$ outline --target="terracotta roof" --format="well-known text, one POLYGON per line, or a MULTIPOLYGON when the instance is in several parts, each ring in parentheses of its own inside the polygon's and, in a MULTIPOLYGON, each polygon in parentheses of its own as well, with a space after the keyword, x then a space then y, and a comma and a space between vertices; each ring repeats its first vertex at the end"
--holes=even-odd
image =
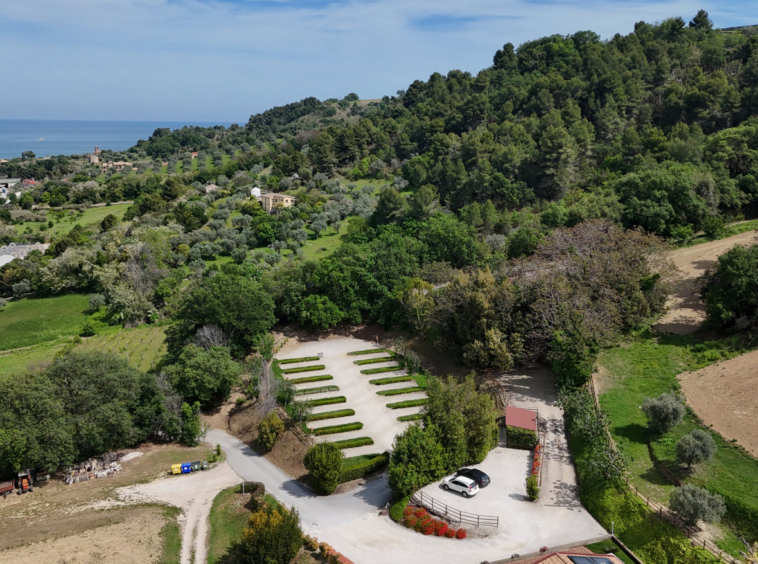
POLYGON ((531 430, 537 432, 536 414, 534 411, 510 406, 506 406, 506 416, 505 414, 506 425, 531 430))

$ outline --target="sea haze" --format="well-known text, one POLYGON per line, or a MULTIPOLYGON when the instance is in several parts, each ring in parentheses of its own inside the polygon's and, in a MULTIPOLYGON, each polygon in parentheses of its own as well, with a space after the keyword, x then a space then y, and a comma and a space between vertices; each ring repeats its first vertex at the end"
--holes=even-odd
POLYGON ((133 146, 141 139, 147 139, 155 129, 168 127, 172 129, 179 129, 186 125, 194 125, 207 127, 217 125, 230 126, 231 122, 212 122, 140 121, 88 121, 28 120, 0 120, 0 158, 8 159, 18 157, 25 151, 33 151, 37 157, 46 156, 83 154, 92 152, 97 145, 101 150, 125 150, 133 146))

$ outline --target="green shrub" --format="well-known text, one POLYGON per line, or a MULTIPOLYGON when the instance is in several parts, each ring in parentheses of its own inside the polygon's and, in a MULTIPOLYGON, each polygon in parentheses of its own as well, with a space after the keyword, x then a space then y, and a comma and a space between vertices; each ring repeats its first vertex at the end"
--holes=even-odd
POLYGON ((355 415, 355 411, 351 409, 343 409, 339 410, 329 411, 311 415, 308 418, 309 421, 316 421, 334 418, 337 418, 355 415))
POLYGON ((334 434, 356 430, 359 430, 363 428, 363 424, 359 422, 355 422, 353 423, 345 424, 322 427, 317 429, 312 429, 312 434, 316 436, 328 435, 329 434, 334 434))
POLYGON ((700 488, 691 484, 686 484, 675 489, 670 496, 670 508, 687 523, 694 526, 701 520, 708 522, 717 522, 724 516, 726 509, 723 498, 717 494, 712 494, 705 488, 700 488))
POLYGON ((370 380, 369 383, 373 385, 385 385, 404 382, 412 381, 414 377, 408 376, 399 376, 397 377, 393 377, 377 379, 370 380))
POLYGON ((342 461, 342 465, 340 477, 340 483, 343 483, 367 476, 379 470, 387 465, 389 461, 389 453, 385 452, 377 455, 367 455, 351 458, 347 458, 342 461))
POLYGON ((329 392, 339 391, 339 387, 335 385, 329 385, 325 386, 301 389, 295 391, 295 395, 307 395, 320 393, 329 392))
POLYGON ((701 429, 695 429, 690 434, 686 435, 679 440, 676 446, 676 459, 679 464, 686 464, 689 469, 695 464, 712 459, 717 449, 716 444, 711 435, 707 432, 701 429))
POLYGON ((325 365, 313 365, 309 366, 287 369, 283 369, 281 374, 291 374, 304 372, 321 370, 325 369, 325 365))
POLYGON ((685 407, 682 401, 673 394, 668 393, 664 393, 656 398, 646 398, 642 405, 642 410, 646 415, 651 426, 658 429, 661 433, 665 433, 682 422, 683 417, 685 413, 685 407))
POLYGON ((288 359, 280 360, 278 361, 280 365, 296 363, 303 362, 318 361, 320 357, 316 356, 307 357, 288 359))
POLYGON ((297 378, 287 379, 291 384, 300 384, 313 382, 326 381, 334 379, 332 375, 320 375, 316 376, 313 376, 297 378))
POLYGON ((338 441, 331 442, 336 446, 341 449, 345 449, 354 448, 362 446, 373 445, 375 441, 369 437, 361 437, 359 438, 349 439, 338 441))
POLYGON ((425 405, 429 400, 426 398, 421 398, 421 399, 402 401, 403 402, 388 403, 386 407, 393 409, 398 409, 425 405))
POLYGON ((382 357, 367 359, 365 359, 354 361, 355 364, 360 365, 365 365, 378 363, 391 361, 396 359, 394 354, 386 357, 382 357))
POLYGON ((299 515, 296 510, 290 511, 280 507, 275 509, 262 508, 250 515, 248 523, 243 532, 242 538, 231 546, 229 551, 236 562, 265 562, 269 564, 287 564, 293 560, 303 545, 303 535, 300 525, 299 515))
POLYGON ((348 353, 349 356, 353 356, 378 353, 386 352, 390 352, 390 349, 382 348, 377 348, 375 349, 369 349, 356 351, 348 353))
POLYGON ((531 450, 534 448, 538 441, 537 432, 512 426, 506 426, 507 440, 507 447, 509 448, 531 450))
POLYGON ((371 374, 375 374, 394 371, 402 370, 404 366, 398 365, 394 365, 392 366, 379 368, 360 370, 361 374, 369 375, 371 374))
POLYGON ((378 395, 387 396, 392 396, 425 391, 423 390, 425 389, 414 385, 413 387, 400 388, 385 390, 381 390, 377 392, 378 395))
POLYGON ((395 439, 393 451, 389 467, 389 485, 396 497, 403 497, 411 494, 424 486, 441 478, 445 475, 445 465, 446 453, 438 438, 439 431, 433 424, 423 427, 418 424, 412 424, 399 435, 395 439))
POLYGON ((423 418, 424 414, 422 413, 416 413, 414 414, 406 415, 397 417, 397 420, 402 422, 420 420, 423 418))
POLYGON ((323 398, 315 400, 310 400, 309 402, 312 407, 316 407, 326 405, 337 404, 346 402, 345 396, 338 396, 336 397, 323 398))
POLYGON ((531 475, 527 478, 526 485, 526 490, 528 496, 531 501, 536 501, 539 496, 540 489, 538 485, 537 476, 531 475))
POLYGON ((308 450, 304 459, 304 465, 309 472, 313 481, 314 489, 319 493, 329 495, 335 491, 340 482, 343 454, 339 448, 328 442, 324 442, 315 445, 308 450))
POLYGON ((266 415, 262 421, 258 425, 258 441, 260 446, 266 450, 272 449, 281 435, 284 431, 284 425, 278 414, 274 410, 266 415))
POLYGON ((405 507, 409 505, 410 500, 410 496, 405 496, 394 501, 391 505, 389 511, 389 515, 393 521, 397 522, 401 522, 403 518, 403 514, 405 507))

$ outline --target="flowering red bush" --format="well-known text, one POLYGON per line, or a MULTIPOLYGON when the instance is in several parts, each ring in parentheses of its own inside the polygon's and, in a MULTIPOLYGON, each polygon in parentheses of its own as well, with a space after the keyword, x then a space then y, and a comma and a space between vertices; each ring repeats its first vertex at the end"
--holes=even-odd
POLYGON ((411 515, 405 518, 405 526, 408 528, 415 528, 416 525, 418 520, 415 516, 411 515))
POLYGON ((403 516, 406 518, 411 515, 414 514, 415 508, 412 506, 406 506, 403 512, 403 516))
POLYGON ((435 528, 435 521, 431 521, 423 528, 422 533, 427 536, 432 534, 434 532, 435 528))
POLYGON ((459 539, 465 539, 467 535, 467 533, 465 529, 461 528, 456 532, 456 538, 459 539))
POLYGON ((448 525, 444 522, 440 521, 438 521, 435 526, 435 532, 434 530, 435 535, 439 537, 444 535, 448 529, 448 525))
POLYGON ((428 514, 427 514, 418 519, 415 529, 418 532, 422 532, 432 519, 428 514))
POLYGON ((420 518, 428 514, 426 509, 422 507, 415 510, 414 515, 418 518, 420 518))
POLYGON ((447 538, 454 538, 456 533, 456 529, 451 527, 452 528, 448 528, 444 535, 447 538))

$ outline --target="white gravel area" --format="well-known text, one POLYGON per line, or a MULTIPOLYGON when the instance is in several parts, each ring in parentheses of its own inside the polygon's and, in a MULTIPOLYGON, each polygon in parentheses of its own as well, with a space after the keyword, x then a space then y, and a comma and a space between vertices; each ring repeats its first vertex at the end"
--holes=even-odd
POLYGON ((346 396, 346 403, 314 407, 313 414, 340 409, 353 409, 356 415, 308 423, 309 427, 315 429, 328 426, 360 422, 364 425, 361 430, 316 437, 317 441, 335 441, 361 437, 371 437, 375 443, 371 445, 345 450, 346 457, 390 450, 395 436, 403 431, 409 423, 397 421, 397 417, 420 412, 420 407, 389 409, 386 404, 427 397, 423 392, 385 396, 376 394, 379 390, 395 389, 416 386, 414 380, 381 386, 369 384, 369 380, 406 375, 407 371, 399 370, 374 374, 361 374, 361 370, 394 366, 395 360, 358 366, 355 361, 387 356, 386 352, 353 356, 347 353, 376 348, 372 342, 348 337, 340 337, 316 341, 305 342, 287 350, 285 358, 296 358, 323 355, 319 360, 282 365, 283 369, 295 368, 312 365, 325 365, 323 370, 284 375, 288 379, 326 374, 333 375, 333 380, 295 384, 296 390, 326 385, 339 385, 339 391, 299 396, 299 399, 317 399, 325 397, 346 396))

